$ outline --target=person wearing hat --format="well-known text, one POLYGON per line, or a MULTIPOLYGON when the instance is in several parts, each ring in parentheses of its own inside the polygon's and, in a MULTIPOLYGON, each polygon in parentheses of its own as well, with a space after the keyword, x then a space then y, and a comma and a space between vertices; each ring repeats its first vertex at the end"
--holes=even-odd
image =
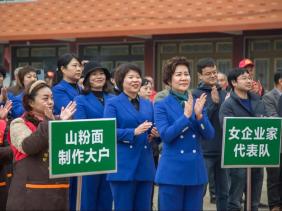
MULTIPOLYGON (((109 71, 100 64, 94 61, 90 61, 85 64, 83 73, 84 77, 83 83, 84 89, 81 95, 77 96, 74 100, 76 101, 77 105, 77 110, 74 116, 75 119, 89 119, 102 118, 103 116, 105 103, 115 95, 109 94, 110 88, 110 75, 109 71)), ((81 210, 112 210, 112 196, 109 183, 106 180, 106 174, 101 174, 97 175, 83 176, 82 181, 81 206, 81 210)))
POLYGON ((242 60, 241 60, 239 64, 239 68, 246 68, 253 80, 252 89, 252 91, 256 93, 260 96, 263 96, 264 92, 264 88, 262 86, 261 82, 259 80, 255 81, 254 79, 255 75, 255 66, 251 59, 246 58, 242 60))

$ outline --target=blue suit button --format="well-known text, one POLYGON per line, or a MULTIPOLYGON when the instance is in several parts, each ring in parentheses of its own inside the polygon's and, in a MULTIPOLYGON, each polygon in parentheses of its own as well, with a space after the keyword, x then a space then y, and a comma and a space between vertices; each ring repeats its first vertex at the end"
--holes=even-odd
POLYGON ((196 152, 195 148, 194 150, 192 150, 193 153, 197 153, 196 152))
POLYGON ((197 136, 194 134, 191 136, 194 138, 197 136))
POLYGON ((181 150, 180 153, 183 154, 184 154, 184 150, 181 150))
POLYGON ((130 145, 130 149, 134 148, 132 147, 134 146, 130 145))
POLYGON ((183 139, 185 137, 182 135, 180 135, 180 138, 183 139))
POLYGON ((147 146, 145 144, 144 149, 147 149, 147 146))

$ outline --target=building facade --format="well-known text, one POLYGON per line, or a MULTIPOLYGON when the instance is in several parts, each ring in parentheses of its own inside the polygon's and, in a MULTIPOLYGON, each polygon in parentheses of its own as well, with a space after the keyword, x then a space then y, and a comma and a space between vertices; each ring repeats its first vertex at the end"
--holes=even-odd
POLYGON ((0 29, 0 63, 13 71, 16 67, 28 64, 40 69, 56 71, 56 63, 59 56, 67 52, 76 53, 80 58, 88 60, 97 60, 112 71, 119 63, 130 62, 136 63, 143 71, 144 75, 152 75, 156 81, 156 87, 159 91, 163 86, 161 81, 162 75, 161 67, 165 60, 177 55, 187 57, 191 63, 192 87, 196 86, 198 82, 195 64, 201 57, 212 57, 216 60, 219 71, 227 73, 233 67, 238 66, 239 61, 246 56, 254 61, 256 68, 256 78, 260 80, 266 89, 271 89, 273 85, 273 75, 275 71, 282 71, 282 23, 278 17, 282 17, 282 4, 277 0, 273 0, 266 4, 260 0, 255 4, 250 3, 246 0, 241 0, 237 2, 222 0, 211 1, 203 0, 196 3, 190 0, 183 0, 176 4, 168 0, 148 0, 140 2, 135 1, 129 2, 119 0, 112 4, 107 1, 77 1, 59 1, 60 5, 53 0, 16 1, 0 0, 0 19, 9 16, 23 8, 27 9, 20 13, 27 18, 20 19, 19 15, 11 20, 0 29), (59 16, 46 18, 45 16, 54 14, 61 4, 71 10, 77 10, 73 19, 66 16, 59 16), (76 4, 83 3, 104 14, 94 18, 91 24, 93 13, 86 15, 82 12, 86 9, 76 8, 76 4), (127 8, 128 16, 123 16, 122 10, 107 16, 107 10, 115 11, 115 7, 121 9, 127 8), (44 12, 43 18, 30 23, 38 11, 44 12), (23 21, 20 30, 16 21, 23 21), (236 10, 241 5, 249 6, 240 10, 236 10), (168 14, 162 15, 159 11, 167 11, 168 14), (188 9, 182 9, 182 5, 188 5, 188 9), (83 20, 87 20, 87 25, 83 26, 83 20), (191 14, 195 9, 201 12, 191 14), (71 25, 77 26, 72 30, 71 25), (56 24, 62 26, 56 28, 56 24), (189 15, 184 15, 190 11, 189 15))

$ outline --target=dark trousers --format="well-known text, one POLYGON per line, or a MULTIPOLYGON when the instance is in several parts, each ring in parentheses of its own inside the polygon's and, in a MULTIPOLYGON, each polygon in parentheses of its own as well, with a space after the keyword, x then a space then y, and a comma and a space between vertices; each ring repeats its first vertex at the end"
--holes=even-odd
POLYGON ((272 168, 266 168, 267 172, 267 191, 269 208, 271 209, 276 206, 279 207, 279 206, 282 207, 282 170, 281 172, 282 166, 282 154, 280 154, 280 167, 272 168))
MULTIPOLYGON (((233 169, 229 169, 230 185, 229 195, 228 202, 228 210, 236 210, 240 211, 241 209, 241 200, 246 187, 247 173, 246 175, 247 170, 242 168, 235 168, 233 169)), ((263 181, 263 168, 252 168, 251 171, 251 203, 251 209, 252 211, 256 211, 258 210, 258 206, 260 202, 261 193, 263 181)))
POLYGON ((209 182, 208 184, 210 196, 211 200, 213 198, 215 198, 215 175, 213 171, 209 172, 208 173, 208 181, 209 179, 208 183, 209 182))
POLYGON ((215 156, 206 156, 204 157, 209 177, 213 177, 215 190, 216 204, 217 210, 227 210, 227 206, 229 190, 228 170, 223 168, 221 168, 221 158, 220 154, 215 156))

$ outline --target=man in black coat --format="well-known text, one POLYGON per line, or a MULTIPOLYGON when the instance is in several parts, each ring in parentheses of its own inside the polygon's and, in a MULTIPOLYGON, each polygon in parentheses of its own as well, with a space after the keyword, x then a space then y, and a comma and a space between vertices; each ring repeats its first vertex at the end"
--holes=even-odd
MULTIPOLYGON (((228 81, 229 85, 232 89, 231 93, 229 98, 227 98, 220 108, 219 115, 221 125, 223 125, 224 117, 260 117, 265 116, 265 107, 259 95, 252 92, 250 92, 252 88, 252 79, 247 70, 239 68, 231 71, 228 76, 228 81)), ((230 176, 230 186, 228 202, 228 210, 241 210, 241 204, 240 202, 246 186, 246 169, 242 168, 234 168, 230 170, 229 178, 230 176)), ((252 186, 251 193, 251 211, 257 211, 260 200, 261 193, 263 181, 263 168, 252 168, 251 179, 252 186)))
POLYGON ((199 84, 197 88, 193 91, 193 95, 195 98, 199 98, 203 92, 207 95, 205 106, 209 119, 211 123, 215 129, 215 136, 212 141, 208 141, 200 140, 208 173, 209 179, 209 183, 210 187, 214 180, 215 195, 217 210, 227 210, 228 188, 228 178, 226 169, 221 168, 222 139, 222 132, 219 121, 219 111, 221 104, 225 101, 226 93, 218 84, 217 68, 215 62, 212 58, 203 58, 198 61, 197 66, 198 75, 201 82, 199 84))

